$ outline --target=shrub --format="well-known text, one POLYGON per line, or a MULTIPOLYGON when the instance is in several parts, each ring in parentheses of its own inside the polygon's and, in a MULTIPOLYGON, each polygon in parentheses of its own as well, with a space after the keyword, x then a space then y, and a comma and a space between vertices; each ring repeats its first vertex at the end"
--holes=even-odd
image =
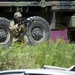
POLYGON ((3 50, 1 47, 0 50, 0 70, 14 69, 18 69, 23 68, 21 69, 30 68, 41 68, 45 65, 59 66, 62 67, 70 67, 70 66, 75 64, 75 58, 74 60, 75 56, 75 44, 71 43, 73 44, 68 44, 63 41, 59 40, 54 44, 53 43, 47 44, 45 42, 38 44, 40 45, 32 46, 26 45, 26 46, 23 44, 14 44, 14 42, 10 48, 7 48, 3 50))

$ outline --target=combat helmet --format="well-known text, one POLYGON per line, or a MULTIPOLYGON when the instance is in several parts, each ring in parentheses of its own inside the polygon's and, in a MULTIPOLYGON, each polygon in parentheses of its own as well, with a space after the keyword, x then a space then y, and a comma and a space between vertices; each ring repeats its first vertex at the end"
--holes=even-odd
POLYGON ((16 12, 14 15, 14 17, 15 19, 23 16, 22 15, 20 12, 16 12))

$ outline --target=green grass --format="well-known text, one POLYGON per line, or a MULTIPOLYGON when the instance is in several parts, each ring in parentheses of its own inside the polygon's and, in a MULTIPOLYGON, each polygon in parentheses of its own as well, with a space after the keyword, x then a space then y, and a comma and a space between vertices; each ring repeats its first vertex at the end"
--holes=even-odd
POLYGON ((10 48, 8 48, 4 49, 0 48, 0 70, 13 69, 19 69, 23 68, 21 69, 30 68, 41 68, 45 65, 57 66, 61 67, 65 67, 67 68, 75 64, 75 44, 71 43, 73 44, 64 43, 66 42, 59 40, 60 41, 56 41, 58 42, 54 44, 52 43, 48 44, 44 43, 38 44, 40 45, 32 46, 28 46, 30 45, 25 46, 24 44, 14 44, 14 42, 10 48))

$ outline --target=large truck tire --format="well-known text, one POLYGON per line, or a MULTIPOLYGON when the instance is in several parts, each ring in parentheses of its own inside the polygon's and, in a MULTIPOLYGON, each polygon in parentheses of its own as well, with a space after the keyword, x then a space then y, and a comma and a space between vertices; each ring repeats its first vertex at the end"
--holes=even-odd
POLYGON ((4 18, 1 18, 0 16, 0 45, 2 48, 9 47, 12 41, 12 39, 11 32, 9 28, 10 22, 8 19, 4 18))
POLYGON ((32 45, 37 45, 35 44, 39 43, 43 41, 47 41, 50 40, 50 30, 48 22, 43 18, 42 17, 34 16, 27 19, 31 21, 31 22, 28 28, 27 35, 28 33, 27 37, 28 35, 29 44, 32 45))

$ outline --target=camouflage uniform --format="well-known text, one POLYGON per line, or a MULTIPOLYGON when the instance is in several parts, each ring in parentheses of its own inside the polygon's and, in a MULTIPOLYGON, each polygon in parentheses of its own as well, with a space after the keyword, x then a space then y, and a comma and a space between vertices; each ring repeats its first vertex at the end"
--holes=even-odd
POLYGON ((16 12, 14 15, 14 21, 11 21, 10 24, 10 28, 12 32, 12 33, 14 36, 18 36, 17 39, 17 41, 23 42, 27 43, 26 42, 28 43, 28 40, 26 35, 25 34, 25 33, 27 29, 25 25, 23 25, 25 24, 21 22, 26 19, 22 18, 22 16, 20 12, 16 12))

